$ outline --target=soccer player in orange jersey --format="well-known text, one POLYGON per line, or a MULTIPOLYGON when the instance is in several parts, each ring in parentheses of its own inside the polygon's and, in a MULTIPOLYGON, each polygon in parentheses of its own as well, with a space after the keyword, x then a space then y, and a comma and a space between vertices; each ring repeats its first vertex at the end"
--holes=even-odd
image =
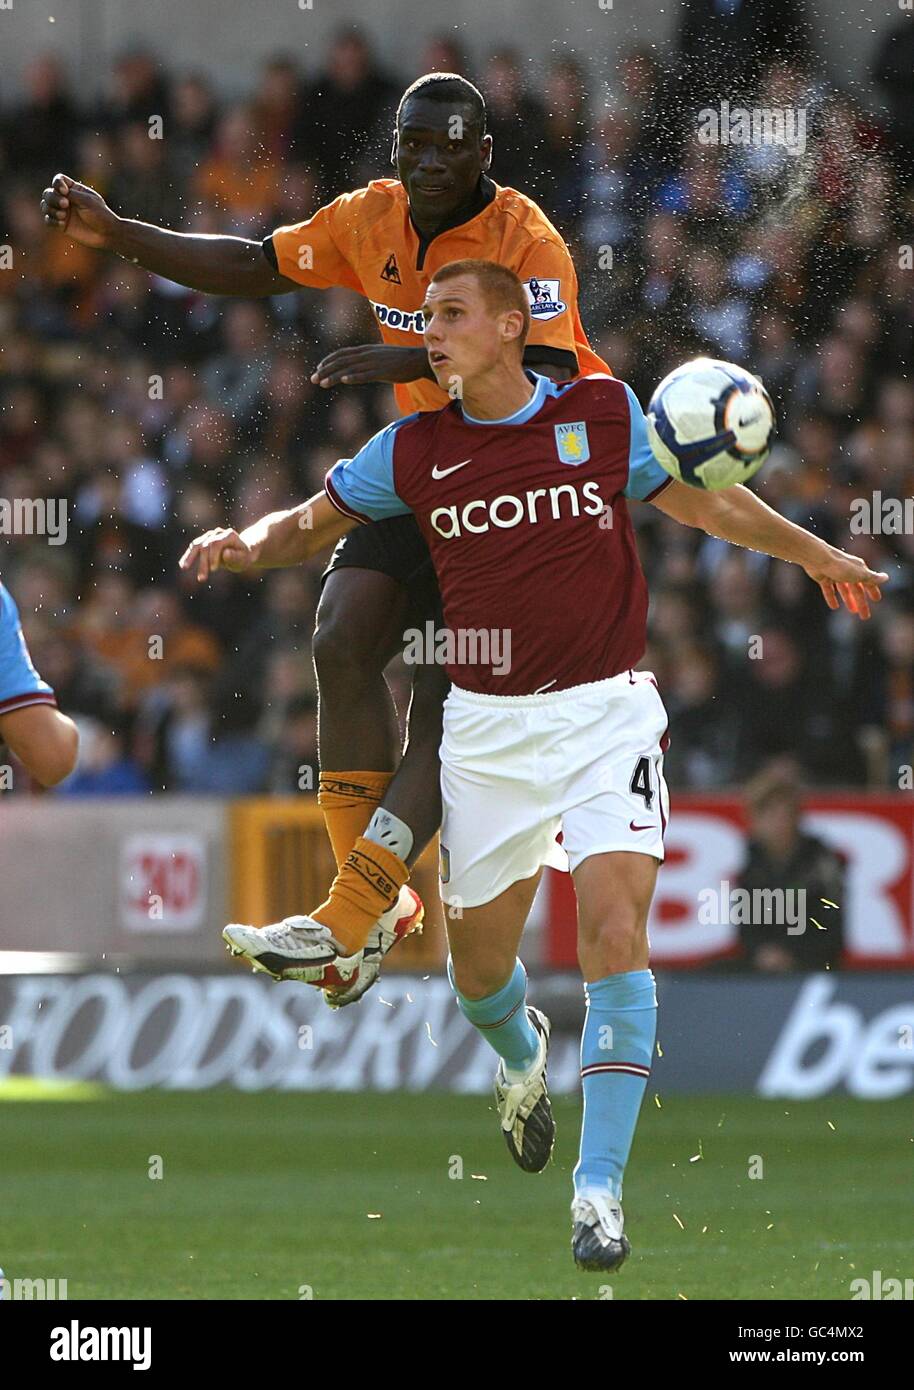
MULTIPOLYGON (((397 174, 340 196, 305 221, 280 228, 261 243, 233 237, 186 235, 118 217, 95 191, 60 173, 44 191, 42 206, 46 223, 86 245, 112 251, 174 281, 210 293, 269 297, 299 288, 347 287, 371 302, 384 343, 334 351, 319 364, 313 378, 326 388, 380 381, 392 382, 401 413, 437 410, 459 389, 459 383, 438 384, 423 346, 422 300, 437 268, 467 256, 499 262, 515 272, 526 287, 532 319, 523 365, 556 381, 608 368, 589 347, 579 317, 575 269, 563 238, 536 204, 519 191, 500 187, 488 176, 494 155, 483 98, 473 85, 458 75, 433 73, 410 85, 398 108, 392 155, 397 174)), ((324 579, 313 648, 319 687, 320 800, 338 865, 365 836, 378 837, 409 826, 410 843, 396 837, 395 851, 411 866, 440 824, 438 748, 447 678, 437 665, 416 666, 406 750, 397 769, 397 720, 382 671, 403 648, 404 632, 436 618, 440 599, 428 548, 412 516, 377 522, 345 538, 336 549, 324 579), (384 828, 371 824, 382 797, 389 816, 384 828)), ((354 904, 349 943, 355 956, 368 946, 359 977, 337 1002, 352 1002, 375 980, 382 955, 417 922, 422 904, 408 886, 380 924, 365 929, 366 904, 354 904)))

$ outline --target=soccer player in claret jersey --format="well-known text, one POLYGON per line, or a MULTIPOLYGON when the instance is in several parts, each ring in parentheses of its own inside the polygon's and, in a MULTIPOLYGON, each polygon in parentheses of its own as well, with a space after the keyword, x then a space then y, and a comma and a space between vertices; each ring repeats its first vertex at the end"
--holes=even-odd
MULTIPOLYGON (((565 242, 537 205, 519 191, 500 187, 488 176, 494 153, 483 98, 475 86, 456 74, 432 73, 408 87, 398 108, 392 155, 397 174, 336 198, 305 221, 277 229, 261 243, 233 237, 185 235, 116 216, 95 191, 60 173, 44 191, 42 207, 46 223, 87 245, 113 251, 177 283, 210 293, 266 297, 299 289, 349 288, 371 301, 384 343, 339 349, 320 362, 312 379, 327 388, 378 381, 392 382, 400 412, 435 410, 446 404, 455 384, 432 371, 422 344, 422 299, 437 268, 465 256, 506 264, 525 282, 533 316, 523 362, 537 372, 561 381, 581 372, 610 370, 588 346, 578 311, 576 273, 565 242)), ((325 574, 313 648, 319 689, 320 802, 338 865, 389 833, 373 814, 381 801, 411 829, 411 843, 396 846, 411 865, 429 842, 440 823, 438 748, 447 677, 433 664, 415 666, 407 748, 397 768, 397 719, 382 671, 404 647, 404 633, 438 617, 440 599, 427 546, 411 515, 400 515, 361 529, 338 547, 325 574)), ((350 924, 347 966, 330 970, 326 984, 343 985, 327 998, 336 1004, 353 1002, 376 980, 382 956, 421 920, 421 904, 411 888, 406 887, 381 922, 350 924)))
MULTIPOLYGON (((827 602, 866 618, 887 577, 786 520, 742 486, 711 494, 672 481, 650 454, 643 412, 628 386, 602 373, 558 385, 522 366, 530 303, 519 278, 503 267, 470 259, 441 269, 427 291, 425 339, 432 368, 442 383, 457 374, 463 382, 462 399, 437 412, 417 414, 381 430, 352 460, 342 460, 329 472, 324 492, 300 507, 264 518, 242 532, 218 528, 191 542, 180 563, 203 579, 220 566, 239 572, 295 564, 354 525, 413 512, 429 546, 442 591, 446 629, 452 633, 511 633, 511 662, 450 664, 442 746, 442 875, 444 896, 462 912, 448 921, 449 974, 460 1009, 499 1055, 494 1091, 509 1153, 524 1171, 541 1171, 551 1156, 555 1128, 545 1081, 550 1021, 526 1001, 528 979, 516 952, 543 865, 555 862, 559 829, 574 880, 587 1011, 582 1041, 584 1112, 572 1210, 574 1257, 582 1269, 614 1270, 630 1252, 621 1210, 623 1175, 652 1061, 657 1011, 645 926, 663 846, 668 801, 662 771, 667 719, 651 673, 636 671, 645 647, 647 591, 635 546, 627 499, 646 500, 685 524, 800 565, 820 585, 827 602)), ((333 962, 355 895, 286 930, 228 927, 225 937, 249 958, 321 970, 333 962)), ((379 907, 395 898, 408 867, 394 849, 377 843, 339 876, 345 892, 369 879, 379 907)), ((392 816, 392 840, 402 832, 392 816)))

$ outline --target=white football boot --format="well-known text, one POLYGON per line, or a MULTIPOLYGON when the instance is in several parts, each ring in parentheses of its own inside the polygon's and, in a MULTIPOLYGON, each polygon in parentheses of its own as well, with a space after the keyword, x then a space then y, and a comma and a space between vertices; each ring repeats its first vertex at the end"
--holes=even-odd
POLYGON ((621 1204, 609 1192, 589 1189, 576 1196, 571 1207, 573 1224, 572 1247, 575 1262, 581 1270, 603 1272, 618 1269, 631 1252, 631 1245, 623 1231, 624 1219, 621 1204))
POLYGON ((379 977, 384 959, 397 943, 409 935, 421 933, 424 916, 424 906, 416 891, 404 884, 395 905, 387 911, 372 928, 362 952, 357 956, 335 962, 335 969, 342 977, 339 984, 324 982, 324 997, 329 1007, 337 1009, 357 1001, 374 985, 379 977), (347 981, 344 972, 351 962, 355 964, 355 968, 347 981))
POLYGON ((540 1172, 545 1168, 551 1156, 555 1139, 555 1125, 546 1085, 546 1071, 551 1022, 542 1012, 528 1005, 527 1014, 539 1037, 538 1055, 526 1075, 518 1082, 510 1083, 505 1076, 503 1059, 499 1061, 495 1081, 495 1099, 505 1141, 513 1159, 526 1172, 540 1172))
POLYGON ((327 970, 345 960, 351 971, 347 978, 351 980, 358 968, 359 956, 346 957, 344 949, 334 938, 328 927, 307 916, 291 916, 278 923, 259 928, 234 923, 226 926, 222 933, 231 955, 245 957, 255 970, 267 973, 277 980, 297 980, 321 986, 327 970))

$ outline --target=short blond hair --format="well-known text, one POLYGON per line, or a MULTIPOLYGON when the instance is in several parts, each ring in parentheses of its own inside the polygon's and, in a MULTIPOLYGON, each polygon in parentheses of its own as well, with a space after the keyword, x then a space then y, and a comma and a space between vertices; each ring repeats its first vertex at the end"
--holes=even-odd
POLYGON ((514 309, 523 315, 523 329, 518 341, 522 353, 530 330, 531 317, 529 300, 524 286, 516 274, 506 266, 487 260, 470 258, 446 264, 433 274, 432 283, 439 284, 464 275, 471 276, 479 286, 488 307, 494 314, 514 309))

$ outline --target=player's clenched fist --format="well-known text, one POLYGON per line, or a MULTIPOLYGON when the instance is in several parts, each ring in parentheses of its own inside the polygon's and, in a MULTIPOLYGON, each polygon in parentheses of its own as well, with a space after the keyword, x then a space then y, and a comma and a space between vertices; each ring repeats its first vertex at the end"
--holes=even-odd
POLYGON ((50 187, 44 189, 40 208, 46 225, 64 231, 77 242, 93 248, 103 248, 109 244, 119 219, 95 190, 59 172, 54 177, 50 187))
POLYGON ((247 544, 236 530, 229 528, 215 528, 205 533, 190 543, 178 563, 183 570, 191 570, 196 564, 198 581, 203 582, 213 573, 221 568, 234 572, 243 572, 254 567, 257 560, 257 548, 247 544))

